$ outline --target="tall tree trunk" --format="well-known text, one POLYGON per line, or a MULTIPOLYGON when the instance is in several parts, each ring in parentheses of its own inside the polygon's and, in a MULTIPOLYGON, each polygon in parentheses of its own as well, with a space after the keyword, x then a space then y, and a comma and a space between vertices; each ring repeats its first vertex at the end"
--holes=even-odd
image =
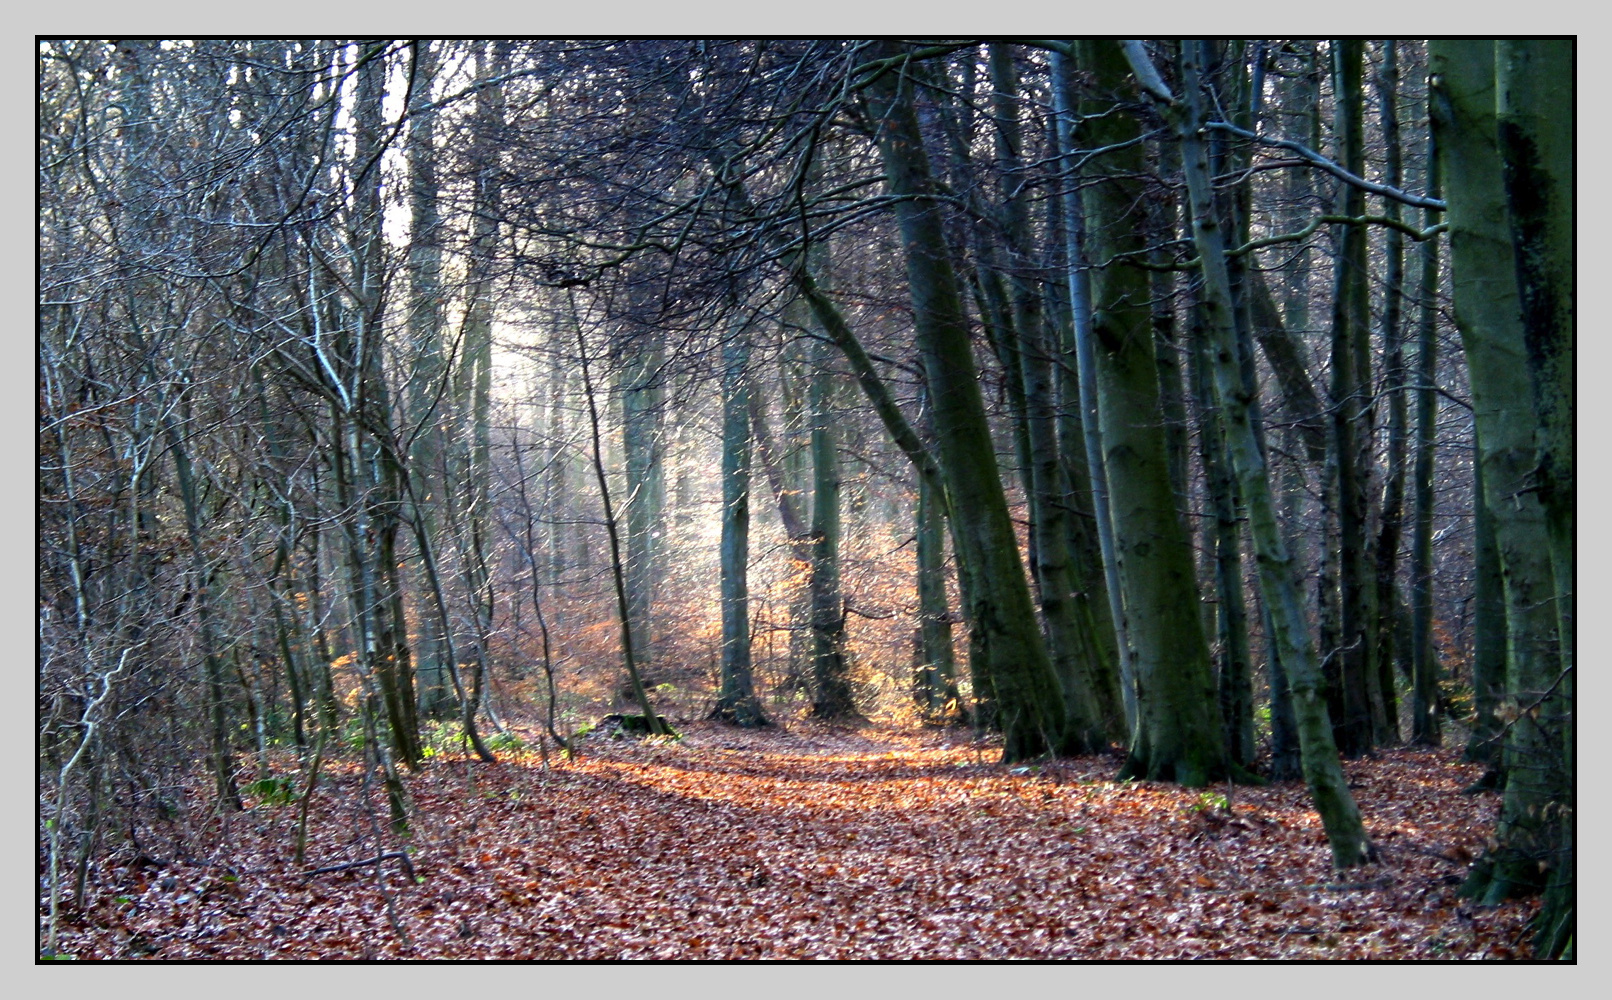
MULTIPOLYGON (((1093 272, 1092 315, 1105 465, 1108 473, 1117 553, 1131 639, 1137 656, 1138 724, 1121 774, 1198 786, 1230 775, 1215 712, 1215 685, 1201 617, 1191 548, 1176 508, 1162 426, 1147 273, 1124 264, 1110 263, 1093 272)), ((1146 249, 1141 227, 1126 224, 1128 216, 1144 198, 1140 178, 1144 171, 1139 125, 1133 117, 1104 114, 1113 104, 1095 101, 1086 122, 1088 147, 1112 149, 1101 163, 1108 174, 1085 191, 1086 231, 1091 235, 1093 256, 1104 261, 1146 249)), ((1111 41, 1076 43, 1084 69, 1094 75, 1097 91, 1106 96, 1128 88, 1129 72, 1123 55, 1111 41)))
MULTIPOLYGON (((890 190, 900 199, 895 206, 910 284, 918 346, 934 407, 940 462, 949 499, 960 560, 969 576, 970 626, 980 634, 983 657, 974 665, 977 697, 986 702, 1004 733, 1004 761, 1014 761, 1061 749, 1064 742, 1063 697, 1039 631, 1002 486, 973 358, 958 282, 951 265, 929 165, 912 102, 911 83, 898 68, 890 68, 871 81, 866 91, 874 118, 880 122, 879 147, 890 190)), ((888 41, 879 45, 880 56, 899 56, 902 48, 888 41)))
MULTIPOLYGON (((1433 631, 1434 583, 1432 542, 1435 492, 1434 467, 1437 414, 1436 396, 1438 288, 1438 240, 1433 236, 1422 244, 1416 383, 1416 420, 1412 476, 1414 482, 1412 528, 1411 588, 1412 742, 1434 747, 1441 744, 1438 652, 1433 631)), ((1427 155, 1427 191, 1435 198, 1440 190, 1440 145, 1430 130, 1427 155)), ((1431 225, 1434 214, 1430 209, 1425 218, 1431 225)))
POLYGON ((1474 716, 1464 756, 1467 760, 1487 764, 1487 771, 1471 789, 1475 791, 1500 787, 1503 777, 1501 747, 1506 728, 1499 715, 1506 696, 1507 644, 1504 581, 1493 512, 1489 509, 1483 480, 1482 443, 1475 439, 1473 450, 1474 494, 1474 588, 1472 677, 1474 716))
POLYGON ((664 397, 663 380, 664 344, 660 331, 651 331, 643 342, 628 343, 620 371, 620 394, 622 409, 622 440, 627 494, 622 503, 626 530, 626 564, 629 614, 641 671, 650 676, 655 659, 652 632, 652 616, 657 568, 659 523, 664 506, 664 470, 663 453, 664 397))
MULTIPOLYGON (((1448 208, 1455 315, 1468 365, 1486 501, 1492 514, 1503 574, 1509 644, 1507 696, 1502 707, 1507 728, 1504 752, 1506 788, 1493 846, 1476 865, 1463 890, 1487 903, 1540 890, 1560 868, 1567 785, 1565 733, 1562 727, 1564 660, 1561 644, 1557 582, 1552 567, 1549 518, 1538 479, 1540 424, 1529 367, 1529 336, 1504 173, 1496 109, 1506 99, 1496 92, 1496 44, 1490 40, 1450 41, 1430 42, 1435 137, 1440 146, 1448 208)), ((1550 66, 1536 66, 1533 72, 1550 74, 1550 66)))
MULTIPOLYGON (((1253 693, 1239 518, 1241 501, 1235 477, 1224 456, 1223 430, 1212 402, 1212 381, 1204 371, 1203 401, 1215 415, 1206 434, 1212 459, 1204 462, 1216 513, 1214 554, 1216 588, 1218 595, 1216 622, 1221 651, 1217 680, 1223 732, 1228 756, 1239 765, 1251 766, 1254 754, 1253 693)), ((1263 76, 1263 45, 1258 46, 1250 69, 1246 42, 1236 39, 1228 44, 1224 59, 1219 45, 1211 46, 1211 57, 1220 59, 1220 74, 1231 78, 1223 87, 1233 125, 1257 132, 1263 76)), ((1245 146, 1235 149, 1221 148, 1213 161, 1217 173, 1241 174, 1242 180, 1234 186, 1220 211, 1227 227, 1241 246, 1249 241, 1251 206, 1251 149, 1245 146)), ((1252 387, 1256 381, 1251 301, 1254 291, 1245 256, 1227 257, 1238 339, 1238 364, 1245 386, 1252 387)), ((1261 450, 1265 453, 1263 410, 1256 397, 1251 399, 1249 415, 1261 450)))
POLYGON ((1559 674, 1546 689, 1519 686, 1518 697, 1541 702, 1540 721, 1554 741, 1555 761, 1539 763, 1552 800, 1540 810, 1556 843, 1546 862, 1544 903, 1536 922, 1538 951, 1549 956, 1572 950, 1575 916, 1574 825, 1570 818, 1574 771, 1574 481, 1574 185, 1573 42, 1569 40, 1500 40, 1496 46, 1498 130, 1534 411, 1538 418, 1536 483, 1545 516, 1554 580, 1560 651, 1559 674))
POLYGON ((1103 670, 1098 658, 1100 651, 1088 621, 1080 618, 1073 594, 1082 587, 1074 577, 1068 542, 1065 477, 1059 460, 1056 402, 1053 392, 1053 360, 1037 265, 1033 253, 1029 212, 1023 193, 1022 137, 1018 119, 1018 82, 1011 45, 991 45, 990 62, 994 90, 998 159, 1002 177, 1002 213, 1007 246, 1011 320, 1016 343, 1005 363, 1016 363, 1023 388, 1026 452, 1023 468, 1036 551, 1033 567, 1050 656, 1064 695, 1066 715, 1065 752, 1086 753, 1103 749, 1123 734, 1120 718, 1106 716, 1098 696, 1103 670))
MULTIPOLYGON (((172 421, 165 414, 162 419, 180 490, 191 557, 192 588, 197 595, 197 613, 208 695, 207 699, 210 745, 209 763, 220 808, 240 810, 242 804, 235 781, 233 756, 230 751, 229 723, 224 693, 224 678, 219 639, 216 633, 213 569, 208 563, 204 546, 202 511, 189 450, 172 421)), ((182 402, 183 412, 188 412, 189 405, 182 402)))
MULTIPOLYGON (((436 536, 437 507, 443 497, 444 484, 440 472, 444 444, 442 426, 447 400, 444 393, 447 370, 441 341, 444 318, 442 278, 442 255, 434 113, 420 112, 410 118, 407 143, 411 221, 409 251, 410 298, 407 318, 412 351, 412 366, 406 392, 410 444, 408 467, 421 501, 418 515, 426 518, 426 535, 436 536)), ((448 664, 444 659, 445 637, 427 626, 419 631, 416 644, 421 713, 433 718, 445 718, 453 699, 448 664)), ((429 38, 414 42, 416 108, 428 104, 439 58, 429 38)))
MULTIPOLYGON (((782 513, 785 498, 804 498, 810 495, 810 453, 806 395, 808 384, 805 338, 793 337, 786 341, 778 372, 778 395, 780 399, 779 474, 776 489, 782 513)), ((811 596, 809 585, 799 588, 790 609, 788 668, 780 689, 792 694, 809 690, 807 668, 812 656, 812 638, 810 630, 811 596)), ((801 327, 812 321, 810 309, 797 295, 786 308, 786 325, 801 327)), ((810 552, 796 553, 797 572, 810 574, 810 552)), ((762 401, 759 396, 752 399, 753 406, 762 401)))
POLYGON ((841 480, 834 406, 835 376, 828 364, 826 345, 815 344, 816 363, 808 385, 808 415, 813 475, 811 578, 810 576, 813 692, 812 716, 833 719, 859 717, 851 688, 845 645, 845 611, 840 589, 841 480))
MULTIPOLYGON (((1115 539, 1110 491, 1102 444, 1092 323, 1090 272, 1084 247, 1085 211, 1079 187, 1071 177, 1063 194, 1071 313, 1070 340, 1064 351, 1077 357, 1075 404, 1078 408, 1080 443, 1065 448, 1070 451, 1078 447, 1085 455, 1092 500, 1092 511, 1119 667, 1119 682, 1128 733, 1134 738, 1138 721, 1134 650, 1125 611, 1115 539)), ((1074 148, 1073 59, 1060 53, 1053 56, 1054 93, 1058 147, 1067 156, 1074 148)))
POLYGON ((1178 102, 1164 89, 1139 42, 1123 42, 1139 82, 1155 98, 1182 144, 1184 169, 1193 219, 1193 236, 1204 278, 1204 315, 1212 346, 1213 376, 1227 434, 1228 452, 1244 493, 1263 595, 1288 674, 1300 736, 1304 774, 1331 847, 1334 865, 1342 869, 1376 859, 1342 769, 1327 714, 1319 663, 1308 633, 1303 602, 1289 555, 1277 521, 1265 463, 1249 415, 1250 389, 1239 370, 1229 277, 1224 266, 1226 243, 1213 207, 1212 185, 1202 135, 1203 115, 1200 93, 1202 60, 1195 40, 1183 43, 1183 102, 1178 102))
POLYGON ((408 818, 403 788, 394 766, 398 759, 412 769, 421 761, 413 677, 396 569, 395 542, 400 522, 400 501, 397 463, 385 453, 392 433, 390 396, 382 363, 385 297, 385 254, 382 211, 380 161, 384 150, 382 128, 386 65, 383 45, 367 44, 360 50, 353 115, 352 210, 351 310, 338 339, 347 338, 352 377, 344 429, 348 477, 356 519, 347 524, 355 618, 361 625, 361 662, 366 676, 366 711, 384 710, 384 718, 372 720, 379 740, 385 743, 374 747, 382 769, 394 829, 405 828, 408 818))
POLYGON ((747 728, 767 724, 753 687, 749 625, 748 578, 749 542, 749 489, 751 474, 751 418, 749 377, 749 334, 745 318, 736 318, 722 357, 722 500, 720 554, 721 633, 720 690, 711 717, 747 728))
POLYGON ((623 557, 616 513, 605 468, 596 389, 590 367, 586 338, 574 293, 568 293, 570 308, 576 327, 578 353, 577 358, 582 377, 589 424, 591 462, 604 513, 604 518, 611 560, 612 580, 614 585, 623 662, 628 679, 628 685, 644 716, 648 730, 653 735, 668 735, 670 731, 653 707, 637 666, 628 606, 623 557))
MULTIPOLYGON (((1361 225, 1346 225, 1340 233, 1334 287, 1330 387, 1332 447, 1335 464, 1338 528, 1339 644, 1334 653, 1342 690, 1342 716, 1333 720, 1339 747, 1346 756, 1360 756, 1373 750, 1373 691, 1375 687, 1372 636, 1368 634, 1372 600, 1368 538, 1368 481, 1371 475, 1369 394, 1370 390, 1367 265, 1367 230, 1361 225)), ((1362 68, 1363 42, 1357 39, 1334 40, 1336 129, 1344 167, 1359 177, 1364 172, 1362 68)), ((1364 193, 1354 185, 1343 186, 1342 213, 1353 218, 1365 215, 1364 193)))
POLYGON ((919 624, 916 646, 914 697, 926 720, 940 722, 957 716, 962 704, 956 683, 956 669, 950 618, 948 614, 944 567, 945 518, 932 485, 924 477, 918 477, 915 519, 918 608, 919 624))
MULTIPOLYGON (((1062 278, 1044 282, 1049 321, 1048 348, 1053 354, 1053 389, 1059 469, 1063 494, 1055 501, 1065 513, 1066 544, 1077 589, 1071 598, 1094 649, 1092 670, 1095 693, 1103 717, 1109 719, 1117 739, 1128 739, 1130 727, 1121 690, 1120 656, 1097 524, 1089 460, 1085 447, 1071 283, 1081 283, 1083 304, 1090 303, 1083 270, 1077 274, 1071 262, 1070 249, 1078 243, 1068 221, 1069 194, 1047 199, 1051 270, 1062 278)), ((1069 125, 1059 114, 1049 124, 1051 149, 1060 149, 1058 124, 1069 125)), ((1159 308, 1156 303, 1154 333, 1160 335, 1159 308)), ((1085 310, 1082 325, 1089 326, 1089 310, 1085 310)), ((1173 303, 1165 301, 1165 312, 1173 312, 1173 303)))
MULTIPOLYGON (((1391 227, 1385 231, 1383 252, 1385 259, 1381 331, 1385 393, 1389 410, 1386 467, 1378 536, 1375 544, 1377 605, 1372 639, 1378 683, 1384 707, 1382 725, 1374 735, 1376 743, 1398 743, 1398 700, 1393 672, 1401 601, 1397 573, 1403 514, 1407 420, 1401 322, 1404 293, 1403 233, 1391 227)), ((1385 182, 1396 188, 1403 188, 1399 121, 1397 111, 1399 70, 1397 41, 1390 39, 1382 42, 1383 62, 1376 76, 1385 149, 1385 182)), ((1402 214, 1399 202, 1385 198, 1384 216, 1398 222, 1402 214)))
MULTIPOLYGON (((481 696, 489 674, 494 593, 487 564, 490 430, 493 300, 492 276, 496 254, 502 198, 497 150, 504 119, 502 89, 488 86, 478 91, 472 130, 480 164, 474 179, 461 354, 454 385, 458 423, 456 503, 463 512, 467 537, 460 540, 462 576, 474 634, 472 670, 467 702, 462 707, 462 721, 468 731, 481 707, 481 696)), ((476 52, 477 78, 483 80, 501 75, 508 61, 502 43, 484 43, 476 52)))
MULTIPOLYGON (((547 474, 543 492, 543 509, 549 512, 549 522, 545 535, 547 583, 557 598, 570 564, 569 556, 575 545, 574 530, 565 513, 571 503, 571 460, 568 444, 570 431, 567 416, 568 373, 559 339, 570 318, 562 309, 555 318, 554 353, 548 388, 547 446, 545 453, 547 474)), ((550 600, 549 622, 557 634, 563 631, 566 616, 562 601, 550 600)))
POLYGON ((1199 416, 1199 444, 1213 522, 1208 531, 1212 548, 1216 600, 1215 619, 1219 649, 1217 673, 1221 728, 1227 754, 1234 762, 1247 768, 1252 765, 1255 751, 1252 721, 1252 672, 1243 586, 1236 478, 1225 455, 1224 432, 1219 408, 1215 403, 1207 338, 1203 336, 1203 324, 1197 323, 1191 361, 1193 389, 1199 416))

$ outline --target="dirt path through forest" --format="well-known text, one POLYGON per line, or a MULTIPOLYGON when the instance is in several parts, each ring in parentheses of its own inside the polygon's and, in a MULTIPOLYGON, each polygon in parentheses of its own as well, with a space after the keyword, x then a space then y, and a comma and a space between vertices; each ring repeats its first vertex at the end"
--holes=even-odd
MULTIPOLYGON (((450 754, 407 780, 415 809, 410 876, 395 859, 309 877, 290 862, 296 806, 261 804, 165 852, 149 845, 141 859, 126 850, 95 867, 87 913, 70 912, 61 951, 83 958, 867 958, 1525 958, 1527 903, 1483 910, 1457 899, 1454 887, 1493 821, 1494 797, 1459 794, 1479 773, 1440 751, 1394 751, 1347 767, 1384 864, 1335 876, 1302 785, 1193 791, 1148 783, 1114 783, 1117 760, 1097 756, 1015 769, 992 763, 997 751, 962 732, 792 725, 753 733, 696 723, 675 743, 590 738, 580 759, 545 768, 534 751, 482 766, 450 754)), ((355 775, 335 773, 316 795, 308 868, 373 858, 377 852, 355 775)))

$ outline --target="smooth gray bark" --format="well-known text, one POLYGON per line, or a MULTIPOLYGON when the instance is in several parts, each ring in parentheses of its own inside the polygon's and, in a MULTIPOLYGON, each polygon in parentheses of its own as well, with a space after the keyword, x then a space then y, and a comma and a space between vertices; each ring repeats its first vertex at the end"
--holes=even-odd
MULTIPOLYGON (((1103 453, 1091 315, 1090 272, 1084 246, 1085 211, 1078 185, 1070 181, 1063 193, 1071 314, 1071 345, 1076 361, 1076 403, 1079 413, 1080 449, 1084 452, 1091 490, 1093 518, 1104 575, 1110 622, 1114 630, 1120 689, 1128 733, 1135 734, 1138 717, 1136 698, 1135 656, 1130 637, 1120 580, 1107 471, 1103 453)), ((1059 147, 1066 155, 1074 149, 1073 60, 1058 52, 1052 59, 1054 104, 1059 147)))
POLYGON ((626 538, 626 570, 629 613, 640 669, 649 674, 654 663, 653 612, 657 576, 660 527, 664 505, 664 370, 664 344, 660 331, 652 331, 639 341, 627 343, 618 374, 622 414, 622 449, 626 491, 622 504, 626 538))

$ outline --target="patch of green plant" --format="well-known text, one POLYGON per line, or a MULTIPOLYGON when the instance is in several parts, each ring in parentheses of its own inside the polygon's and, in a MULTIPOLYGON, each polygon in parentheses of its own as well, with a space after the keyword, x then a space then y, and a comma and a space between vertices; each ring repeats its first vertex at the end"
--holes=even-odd
POLYGON ((356 713, 343 720, 340 739, 343 744, 355 751, 362 750, 366 744, 366 733, 361 713, 356 713))
POLYGON ((506 732, 496 732, 485 740, 488 749, 494 752, 512 752, 526 748, 525 742, 513 733, 505 731, 506 732))
POLYGON ((1454 719, 1470 719, 1475 713, 1474 695, 1471 686, 1460 680, 1451 678, 1440 679, 1438 686, 1440 701, 1447 716, 1454 719))
POLYGON ((421 726, 420 739, 423 754, 426 758, 443 754, 455 744, 463 740, 462 726, 455 722, 443 720, 444 721, 427 721, 421 726))
POLYGON ((277 777, 270 777, 255 781, 245 786, 243 790, 246 794, 259 800, 261 804, 272 806, 282 806, 295 802, 297 798, 294 787, 288 779, 277 777))
POLYGON ((1225 794, 1213 792, 1204 792, 1200 793, 1190 808, 1199 812, 1230 812, 1230 802, 1225 794))

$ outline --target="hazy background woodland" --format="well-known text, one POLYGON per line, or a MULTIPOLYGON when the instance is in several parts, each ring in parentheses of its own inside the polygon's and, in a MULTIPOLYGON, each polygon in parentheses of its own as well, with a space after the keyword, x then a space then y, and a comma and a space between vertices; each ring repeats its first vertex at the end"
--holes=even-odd
MULTIPOLYGON (((1518 56, 1488 40, 1440 49, 1419 41, 1003 42, 174 41, 49 40, 39 43, 38 689, 40 840, 53 912, 100 851, 180 812, 306 786, 333 755, 361 754, 386 787, 394 826, 408 825, 407 772, 466 741, 483 760, 534 738, 555 753, 606 712, 642 716, 650 729, 715 718, 747 727, 808 717, 1001 731, 1006 760, 1125 749, 1125 774, 1179 782, 1307 778, 1340 867, 1373 857, 1336 761, 1409 741, 1465 747, 1499 785, 1520 772, 1545 773, 1511 808, 1562 800, 1571 580, 1540 600, 1563 609, 1528 679, 1505 659, 1520 632, 1475 473, 1474 407, 1499 397, 1470 381, 1449 239, 1458 197, 1438 178, 1436 156, 1459 158, 1466 92, 1429 95, 1430 60, 1506 74, 1518 56)), ((1501 839, 1529 858, 1564 855, 1558 824, 1501 839)), ((1525 500, 1571 537, 1571 456, 1563 499, 1525 500)), ((1513 871, 1494 894, 1529 890, 1513 871)))

